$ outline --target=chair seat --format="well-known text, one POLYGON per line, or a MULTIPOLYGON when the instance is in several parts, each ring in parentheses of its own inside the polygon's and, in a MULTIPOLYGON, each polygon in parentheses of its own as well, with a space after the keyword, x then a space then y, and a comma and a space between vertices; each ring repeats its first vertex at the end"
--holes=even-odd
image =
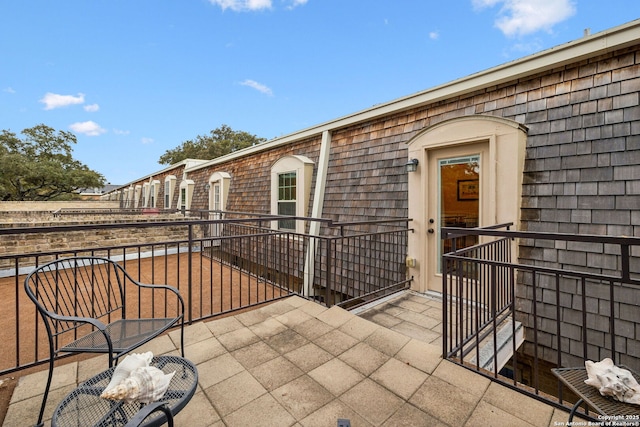
MULTIPOLYGON (((114 353, 126 353, 160 334, 175 324, 180 319, 176 318, 150 318, 148 319, 121 319, 108 324, 106 328, 108 333, 112 340, 113 349, 114 353)), ((84 352, 109 353, 107 342, 104 336, 100 331, 97 330, 61 348, 61 352, 84 352)))

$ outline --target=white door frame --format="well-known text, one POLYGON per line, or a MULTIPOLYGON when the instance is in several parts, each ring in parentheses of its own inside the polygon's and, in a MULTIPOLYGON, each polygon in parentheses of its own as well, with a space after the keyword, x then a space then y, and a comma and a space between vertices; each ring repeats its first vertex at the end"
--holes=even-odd
POLYGON ((412 289, 420 292, 433 291, 439 292, 442 285, 432 283, 428 252, 429 204, 437 203, 437 199, 433 199, 429 187, 429 153, 435 153, 437 149, 462 147, 481 142, 485 143, 488 148, 482 160, 483 173, 486 186, 484 197, 486 208, 482 209, 482 221, 484 225, 512 222, 519 228, 521 191, 525 152, 527 127, 517 122, 499 117, 474 115, 444 121, 427 128, 408 141, 408 159, 418 159, 417 171, 408 173, 408 217, 412 219, 411 226, 415 231, 409 234, 407 261, 409 277, 413 277, 412 289))

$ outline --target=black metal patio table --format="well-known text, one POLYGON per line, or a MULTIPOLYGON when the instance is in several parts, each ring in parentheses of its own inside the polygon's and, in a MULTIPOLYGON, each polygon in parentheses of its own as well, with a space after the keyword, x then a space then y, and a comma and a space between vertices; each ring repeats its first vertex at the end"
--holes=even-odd
POLYGON ((189 401, 195 392, 198 378, 197 370, 194 364, 188 360, 178 356, 157 356, 152 359, 151 366, 155 366, 167 374, 175 371, 168 389, 162 398, 156 402, 145 405, 137 402, 129 403, 104 399, 99 397, 110 381, 115 367, 102 372, 83 383, 63 399, 54 412, 51 423, 52 427, 85 427, 92 426, 97 427, 136 426, 141 425, 147 427, 160 426, 166 423, 173 426, 173 418, 189 401))

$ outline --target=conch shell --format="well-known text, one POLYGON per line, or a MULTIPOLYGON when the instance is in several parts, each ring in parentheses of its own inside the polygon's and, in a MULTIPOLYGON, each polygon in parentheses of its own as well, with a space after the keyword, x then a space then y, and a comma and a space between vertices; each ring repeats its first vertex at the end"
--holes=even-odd
POLYGON ((111 380, 105 389, 105 392, 110 390, 125 380, 136 368, 149 366, 153 357, 153 352, 146 352, 144 353, 133 353, 125 357, 116 367, 112 376, 111 380))
POLYGON ((585 367, 587 372, 588 378, 585 382, 585 384, 593 386, 599 389, 600 394, 604 396, 610 396, 616 400, 623 402, 635 404, 640 404, 640 386, 630 371, 614 365, 613 361, 608 357, 599 362, 585 361, 585 367))
POLYGON ((102 393, 101 397, 112 400, 124 400, 127 404, 136 401, 146 404, 160 399, 166 391, 175 372, 166 375, 162 370, 155 367, 149 366, 137 368, 121 383, 110 390, 106 390, 102 393))
POLYGON ((125 400, 127 404, 136 401, 143 403, 149 403, 158 400, 164 395, 175 372, 166 375, 162 370, 155 367, 149 366, 153 357, 152 351, 144 353, 136 353, 126 356, 122 361, 115 369, 113 374, 111 380, 101 395, 102 398, 113 400, 125 400))

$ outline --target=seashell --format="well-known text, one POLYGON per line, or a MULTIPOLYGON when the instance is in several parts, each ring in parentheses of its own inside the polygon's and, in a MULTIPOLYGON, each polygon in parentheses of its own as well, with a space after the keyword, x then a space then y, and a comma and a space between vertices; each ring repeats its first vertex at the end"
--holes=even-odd
POLYGON ((113 388, 121 383, 137 368, 142 367, 149 366, 153 357, 153 352, 147 352, 145 353, 134 353, 126 356, 116 367, 112 375, 112 377, 104 392, 110 391, 113 388))
POLYGON ((101 395, 102 398, 113 400, 124 400, 127 404, 135 401, 143 403, 149 403, 157 400, 161 398, 167 390, 175 371, 169 374, 164 374, 163 370, 150 366, 145 366, 134 369, 127 378, 118 385, 109 390, 105 390, 101 395))
POLYGON ((584 383, 597 388, 602 396, 610 396, 616 400, 627 403, 640 404, 640 386, 637 381, 629 371, 614 365, 613 361, 608 357, 599 362, 586 361, 585 366, 588 378, 584 383))

